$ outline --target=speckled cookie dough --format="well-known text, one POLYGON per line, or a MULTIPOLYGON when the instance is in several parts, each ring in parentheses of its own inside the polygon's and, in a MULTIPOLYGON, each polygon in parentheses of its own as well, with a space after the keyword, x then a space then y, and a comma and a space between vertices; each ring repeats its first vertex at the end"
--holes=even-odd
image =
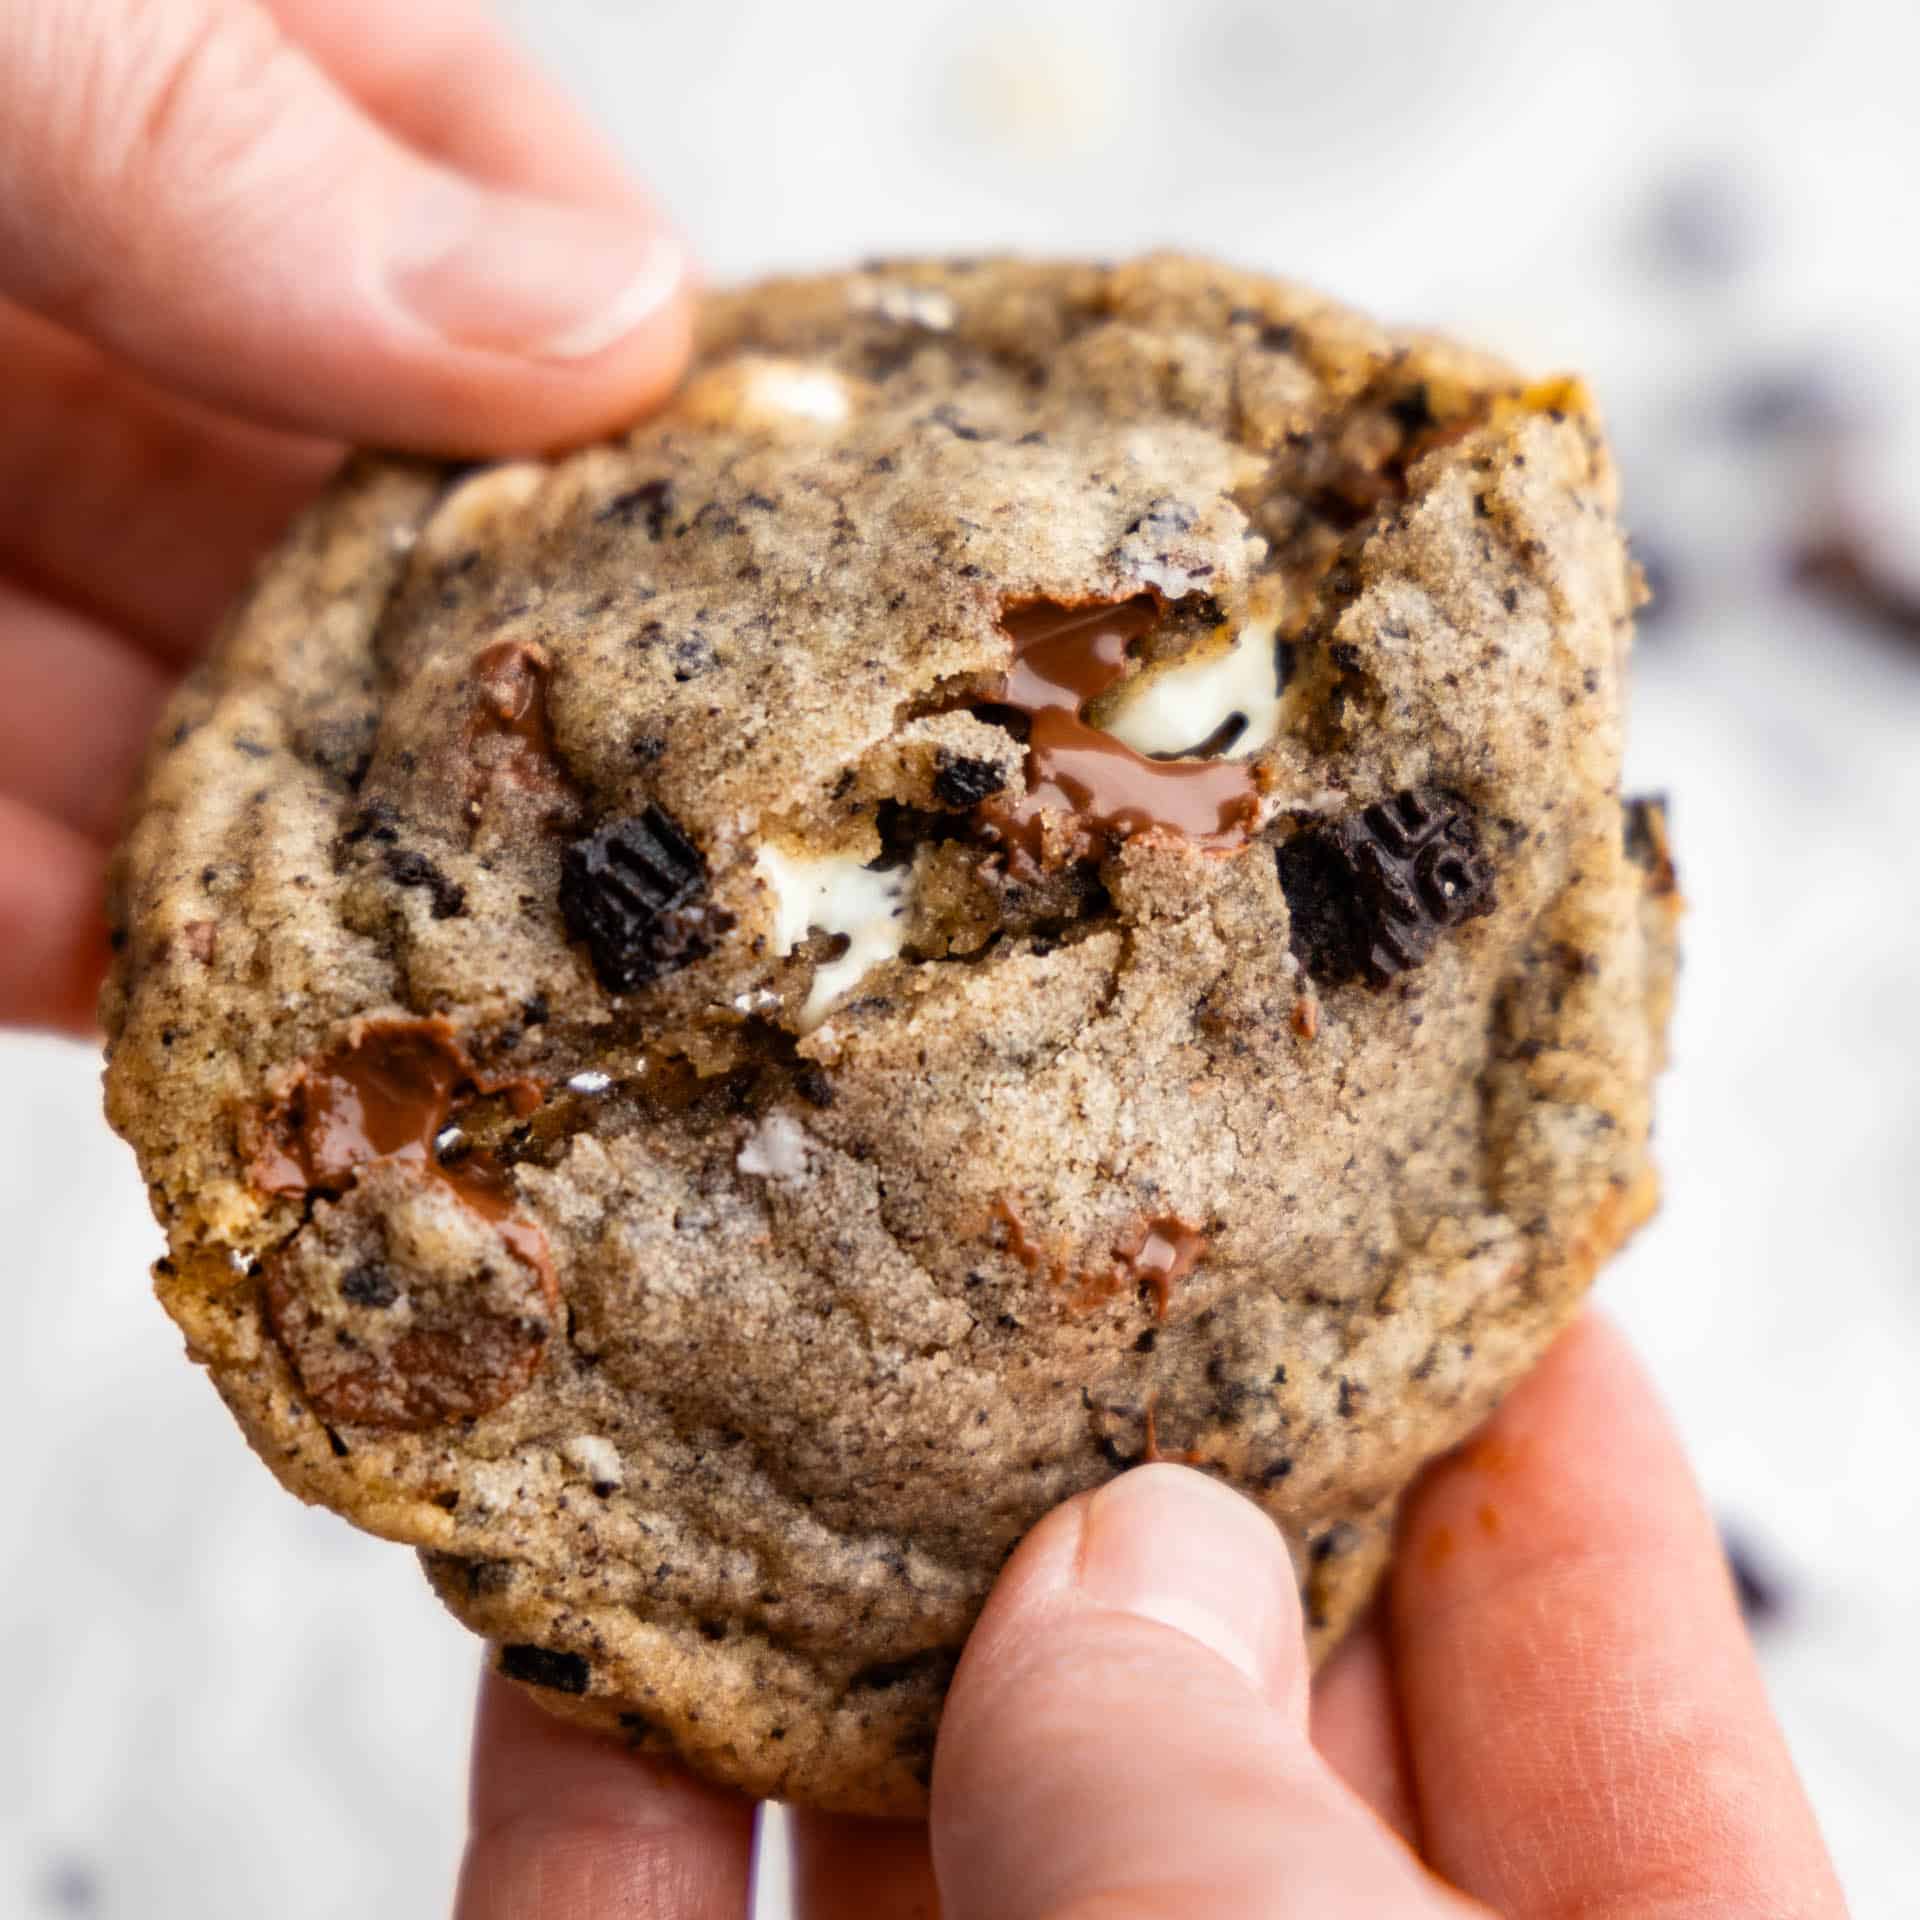
POLYGON ((1290 284, 1165 256, 1122 266, 908 262, 745 289, 709 303, 696 369, 670 409, 613 445, 479 470, 360 460, 272 558, 163 722, 115 875, 108 1098, 170 1239, 157 1290, 259 1453, 290 1489, 421 1551, 433 1587, 539 1700, 756 1793, 845 1810, 918 1809, 945 1681, 996 1569, 1043 1511, 1146 1457, 1189 1458, 1261 1502, 1292 1546, 1317 1652, 1333 1644, 1379 1577, 1400 1489, 1520 1377, 1653 1201, 1648 1108, 1671 991, 1678 898, 1660 809, 1618 791, 1634 576, 1615 517, 1615 475, 1585 390, 1373 324, 1290 284))

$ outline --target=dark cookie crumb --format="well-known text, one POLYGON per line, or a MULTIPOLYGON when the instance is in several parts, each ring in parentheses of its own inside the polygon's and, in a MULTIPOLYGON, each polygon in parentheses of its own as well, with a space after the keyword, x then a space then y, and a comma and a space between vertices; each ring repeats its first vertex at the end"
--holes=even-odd
POLYGON ((934 1647, 912 1655, 873 1663, 857 1671, 848 1682, 848 1691, 876 1691, 900 1685, 924 1675, 944 1681, 950 1676, 957 1662, 957 1650, 945 1647, 934 1647))
POLYGON ((674 511, 674 495, 671 482, 661 477, 640 484, 617 495, 600 509, 598 516, 602 521, 614 520, 626 525, 643 523, 649 539, 660 540, 674 511))
POLYGON ((501 1647, 499 1669, 507 1678, 565 1693, 579 1695, 587 1692, 591 1681, 591 1669, 586 1659, 577 1653, 555 1650, 524 1643, 514 1643, 501 1647))
POLYGON ((1410 436, 1423 432, 1437 424, 1437 418, 1431 406, 1428 385, 1421 381, 1387 404, 1386 413, 1410 436))
POLYGON ((615 821, 565 848, 558 901, 570 936, 587 944, 597 977, 609 993, 628 993, 709 953, 714 938, 731 928, 732 916, 702 904, 709 878, 704 858, 672 818, 651 804, 642 815, 615 821))
POLYGON ((1669 896, 1677 890, 1677 878, 1670 852, 1666 795, 1631 797, 1624 802, 1623 834, 1626 856, 1647 873, 1650 890, 1658 897, 1669 896))
POLYGON ((399 1299, 400 1289, 389 1269, 379 1263, 368 1261, 355 1266, 341 1277, 338 1287, 343 1298, 356 1305, 383 1309, 392 1305, 399 1299))
POLYGON ((794 1089, 813 1106, 824 1109, 832 1105, 835 1097, 832 1082, 826 1071, 814 1063, 802 1063, 794 1072, 794 1089))
POLYGON ((374 800, 366 803, 355 816, 353 823, 342 836, 342 845, 353 846, 366 839, 390 846, 397 842, 399 834, 399 813, 390 803, 374 800))
POLYGON ((447 877, 429 857, 416 851, 390 847, 383 857, 390 878, 400 887, 426 889, 430 896, 432 918, 440 920, 459 917, 465 913, 467 900, 465 888, 447 877))
POLYGON ((934 793, 942 802, 957 809, 968 809, 1002 790, 1007 782, 1005 772, 992 761, 954 754, 941 748, 936 754, 936 768, 932 783, 934 793))

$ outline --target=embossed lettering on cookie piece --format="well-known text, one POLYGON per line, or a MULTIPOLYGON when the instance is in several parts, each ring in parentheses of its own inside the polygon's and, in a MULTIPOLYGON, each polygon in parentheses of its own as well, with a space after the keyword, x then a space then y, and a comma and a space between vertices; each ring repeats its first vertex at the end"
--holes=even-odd
POLYGON ((1292 916, 1291 949, 1310 976, 1330 985, 1360 977, 1377 989, 1427 960, 1441 932, 1493 910, 1495 892, 1492 868, 1481 852, 1474 811, 1462 798, 1436 786, 1409 789, 1328 824, 1297 834, 1277 849, 1279 874, 1292 916))
POLYGON ((563 854, 559 902, 570 936, 587 944, 597 977, 609 992, 626 994, 710 952, 715 938, 732 928, 732 916, 704 903, 709 876, 704 858, 668 813, 650 804, 642 814, 612 822, 570 845, 563 854))

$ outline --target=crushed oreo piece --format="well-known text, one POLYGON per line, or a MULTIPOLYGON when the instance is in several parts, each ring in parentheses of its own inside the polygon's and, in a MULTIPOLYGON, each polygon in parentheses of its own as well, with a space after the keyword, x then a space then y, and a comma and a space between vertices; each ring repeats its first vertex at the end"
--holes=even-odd
POLYGON ((351 846, 369 838, 380 844, 392 846, 398 839, 400 817, 397 809, 389 803, 374 799, 363 806, 342 836, 342 845, 351 846))
POLYGON ((936 754, 936 768, 932 782, 934 793, 942 802, 957 809, 969 809, 1002 790, 1006 784, 1006 773, 994 761, 955 754, 941 748, 936 754))
POLYGON ((587 944, 597 977, 610 993, 628 993, 709 953, 714 937, 731 928, 732 916, 703 903, 709 877, 704 859, 674 820, 659 807, 650 804, 643 814, 615 821, 568 846, 563 853, 559 903, 570 936, 587 944))
POLYGON ((1439 423, 1431 405, 1428 384, 1423 381, 1417 383, 1387 404, 1386 412, 1409 437, 1426 431, 1439 423))
POLYGON ((660 540, 675 509, 674 492, 670 480, 657 477, 616 495, 600 509, 597 517, 602 521, 615 520, 627 525, 643 522, 649 539, 660 540))
POLYGON ((1661 898, 1677 890, 1677 878, 1670 851, 1666 795, 1650 795, 1627 799, 1623 804, 1623 838, 1627 857, 1647 873, 1650 891, 1661 898))
POLYGON ((418 851, 389 847, 383 858, 390 878, 400 887, 426 889, 430 896, 432 917, 437 920, 462 916, 467 908, 465 887, 449 879, 431 859, 418 851))
POLYGON ((794 1070, 794 1088, 808 1103, 817 1108, 823 1109, 833 1106, 835 1091, 831 1080, 825 1070, 815 1063, 803 1062, 794 1070))
POLYGON ((1427 960, 1441 932, 1491 911, 1494 901, 1494 875, 1481 850, 1475 816, 1466 801, 1438 787, 1411 788, 1326 825, 1297 834, 1276 849, 1280 882, 1290 905, 1292 952, 1312 978, 1330 985, 1360 977, 1377 989, 1427 960))
POLYGON ((587 1660, 577 1653, 555 1650, 525 1643, 514 1643, 501 1647, 500 1670, 507 1678, 565 1693, 580 1695, 588 1691, 592 1674, 587 1660))
POLYGON ((944 1647, 933 1647, 901 1658, 874 1662, 854 1673, 847 1684, 849 1691, 877 1691, 887 1689, 926 1676, 943 1683, 949 1678, 957 1662, 956 1652, 944 1647))
POLYGON ((373 1260, 355 1266, 340 1278, 339 1290, 343 1298, 356 1305, 378 1308, 390 1307, 398 1300, 400 1290, 389 1269, 373 1260))

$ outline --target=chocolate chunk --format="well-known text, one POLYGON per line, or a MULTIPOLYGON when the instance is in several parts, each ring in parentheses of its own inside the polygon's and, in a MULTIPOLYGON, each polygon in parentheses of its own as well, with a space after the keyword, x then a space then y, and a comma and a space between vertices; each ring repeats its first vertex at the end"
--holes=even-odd
POLYGON ((940 749, 936 757, 936 768, 932 783, 935 795, 944 803, 957 809, 968 809, 1003 789, 1006 783, 1005 772, 992 761, 959 755, 940 749))
POLYGON ((458 917, 466 911, 466 893, 463 886, 449 879, 429 857, 416 851, 390 847, 383 857, 390 878, 400 887, 426 889, 430 894, 432 918, 439 919, 458 917))
POLYGON ((1310 976, 1331 985, 1359 977, 1377 989, 1426 960, 1441 932, 1490 911, 1495 901, 1492 869, 1481 853, 1474 813, 1464 800, 1437 787, 1410 789, 1325 826, 1296 835, 1276 849, 1280 881, 1290 906, 1292 951, 1310 976))
POLYGON ((523 1643, 502 1646, 499 1670, 508 1678, 560 1692, 578 1695, 587 1692, 592 1677, 587 1659, 576 1653, 559 1651, 523 1643))
POLYGON ((599 982, 611 993, 628 993, 709 953, 714 937, 732 927, 732 916, 704 904, 709 875, 702 855, 667 813, 651 804, 643 814, 615 821, 565 848, 558 901, 570 936, 587 944, 599 982))

